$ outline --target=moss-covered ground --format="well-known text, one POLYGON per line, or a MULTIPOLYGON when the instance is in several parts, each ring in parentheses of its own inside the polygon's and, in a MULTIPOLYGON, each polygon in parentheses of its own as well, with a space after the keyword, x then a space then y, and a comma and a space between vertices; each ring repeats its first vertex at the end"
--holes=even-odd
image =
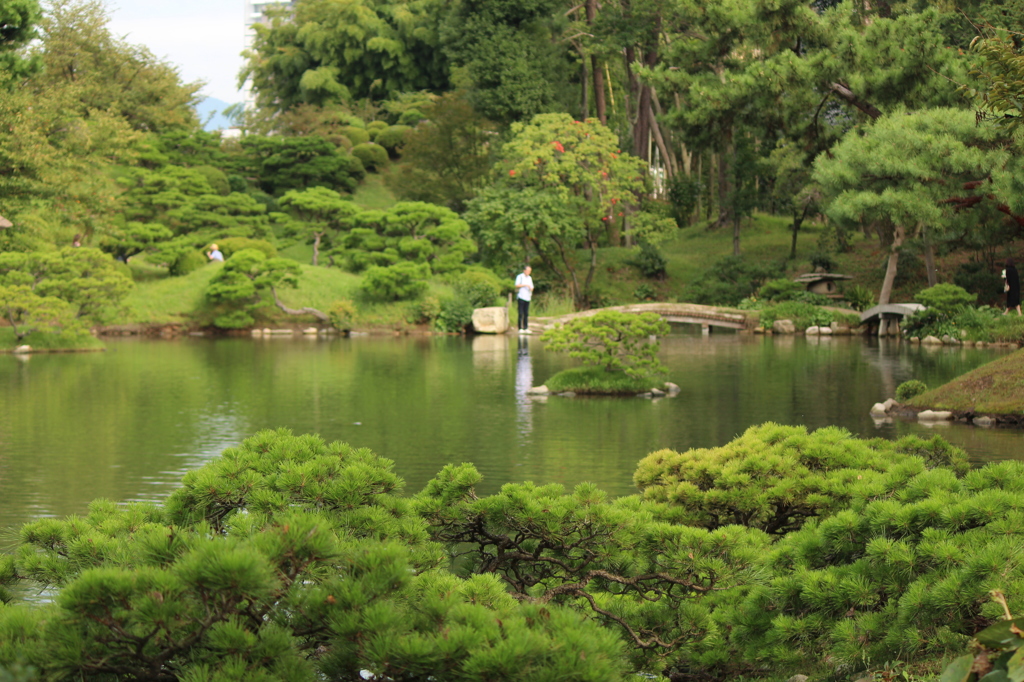
POLYGON ((1007 415, 1024 413, 1024 349, 986 364, 948 383, 920 394, 907 403, 913 407, 957 411, 972 411, 983 414, 1007 415))

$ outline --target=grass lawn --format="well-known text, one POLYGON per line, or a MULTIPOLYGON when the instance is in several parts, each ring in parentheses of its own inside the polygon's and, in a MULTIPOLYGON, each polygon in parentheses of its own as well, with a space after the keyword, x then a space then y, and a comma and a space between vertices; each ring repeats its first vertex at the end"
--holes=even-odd
POLYGON ((353 195, 353 201, 363 209, 387 209, 394 205, 398 200, 386 185, 383 174, 373 173, 368 173, 353 195))
POLYGON ((909 406, 945 410, 973 410, 979 413, 996 414, 1021 414, 1024 410, 1024 349, 986 364, 942 386, 925 392, 908 401, 909 406))

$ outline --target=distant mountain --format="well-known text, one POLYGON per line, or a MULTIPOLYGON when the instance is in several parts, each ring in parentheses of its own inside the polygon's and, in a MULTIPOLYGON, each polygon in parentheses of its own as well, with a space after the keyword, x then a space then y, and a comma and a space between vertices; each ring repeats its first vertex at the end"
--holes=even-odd
POLYGON ((231 127, 231 122, 221 113, 232 104, 212 97, 207 97, 197 104, 195 108, 201 122, 204 122, 204 129, 208 131, 215 131, 225 129, 231 127))

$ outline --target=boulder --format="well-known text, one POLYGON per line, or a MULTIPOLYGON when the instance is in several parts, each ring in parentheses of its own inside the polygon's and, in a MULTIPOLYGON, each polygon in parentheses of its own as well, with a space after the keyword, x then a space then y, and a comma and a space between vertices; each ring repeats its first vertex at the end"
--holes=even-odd
POLYGON ((317 335, 319 330, 315 327, 308 327, 303 330, 303 334, 306 335, 313 336, 317 335))
POLYGON ((909 339, 910 343, 915 344, 919 344, 921 341, 920 337, 916 336, 911 336, 909 339))
POLYGON ((527 390, 527 395, 547 395, 551 392, 549 390, 546 386, 542 385, 537 387, 533 387, 527 390))
POLYGON ((819 335, 821 332, 820 327, 815 325, 810 327, 806 328, 805 333, 807 335, 819 335))
POLYGON ((31 353, 33 349, 30 345, 20 345, 15 348, 13 352, 17 354, 24 354, 31 353))
POLYGON ((772 329, 773 333, 780 334, 795 334, 796 330, 795 325, 792 320, 776 320, 773 324, 772 329))
POLYGON ((993 426, 996 422, 993 418, 988 416, 982 415, 983 416, 978 416, 973 419, 972 422, 975 426, 984 427, 989 427, 993 426))
POLYGON ((665 382, 664 387, 667 392, 671 396, 677 395, 681 391, 680 387, 676 384, 671 382, 665 382))
POLYGON ((899 403, 895 399, 891 398, 883 402, 882 404, 886 412, 887 412, 894 408, 899 406, 899 403))
POLYGON ((885 406, 881 403, 875 403, 870 410, 870 414, 874 416, 884 416, 887 412, 885 406))
POLYGON ((662 397, 668 394, 664 391, 657 388, 651 388, 649 392, 652 396, 658 397, 662 397))
POLYGON ((474 309, 472 316, 472 323, 474 331, 478 333, 499 334, 505 333, 509 328, 509 318, 507 309, 502 306, 494 306, 474 309))
POLYGON ((932 335, 929 335, 920 341, 924 345, 942 345, 942 341, 938 338, 932 335))
POLYGON ((822 335, 832 335, 834 330, 830 327, 826 326, 821 326, 823 327, 819 327, 819 334, 822 335))
POLYGON ((919 421, 947 421, 953 418, 952 412, 948 411, 939 411, 925 410, 917 414, 919 421))

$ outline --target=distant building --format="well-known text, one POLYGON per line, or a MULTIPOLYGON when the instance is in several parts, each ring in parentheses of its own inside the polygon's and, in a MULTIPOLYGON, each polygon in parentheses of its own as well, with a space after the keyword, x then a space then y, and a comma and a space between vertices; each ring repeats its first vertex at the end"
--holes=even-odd
MULTIPOLYGON (((255 36, 255 26, 265 22, 267 9, 277 6, 293 6, 297 0, 245 0, 245 13, 244 17, 245 29, 245 46, 247 50, 252 48, 255 36)), ((252 81, 247 81, 243 87, 245 105, 247 109, 255 107, 255 96, 252 90, 252 81)))

